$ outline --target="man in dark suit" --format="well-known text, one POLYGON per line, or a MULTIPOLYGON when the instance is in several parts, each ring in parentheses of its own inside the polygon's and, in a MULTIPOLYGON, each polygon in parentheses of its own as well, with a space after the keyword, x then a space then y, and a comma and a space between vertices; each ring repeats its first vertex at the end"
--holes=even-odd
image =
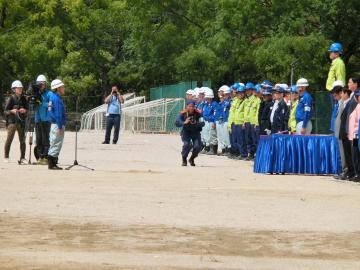
POLYGON ((284 89, 280 86, 276 86, 273 90, 273 102, 269 112, 269 117, 271 129, 271 133, 273 134, 288 131, 289 109, 286 103, 283 98, 283 95, 286 90, 284 89))
POLYGON ((341 115, 341 120, 339 133, 339 137, 342 141, 343 148, 345 160, 345 164, 344 169, 341 175, 336 178, 343 180, 348 180, 352 179, 355 175, 355 173, 352 158, 351 143, 348 137, 348 120, 351 113, 355 108, 357 104, 352 91, 344 87, 343 92, 343 104, 344 108, 341 115))

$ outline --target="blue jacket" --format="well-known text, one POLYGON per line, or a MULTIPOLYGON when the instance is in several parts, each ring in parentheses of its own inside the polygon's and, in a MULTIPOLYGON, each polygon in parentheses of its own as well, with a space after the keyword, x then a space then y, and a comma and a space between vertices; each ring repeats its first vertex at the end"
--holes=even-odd
POLYGON ((48 114, 48 110, 50 98, 52 94, 53 93, 49 90, 45 90, 41 95, 41 104, 37 106, 35 113, 35 123, 41 122, 45 122, 49 121, 48 114))
POLYGON ((226 99, 224 100, 218 104, 218 108, 216 109, 215 118, 216 121, 228 122, 229 115, 231 103, 231 101, 230 99, 226 99))
POLYGON ((216 101, 212 101, 210 104, 206 103, 205 104, 203 107, 203 109, 202 114, 205 121, 210 122, 215 122, 215 115, 218 108, 218 103, 216 101))
POLYGON ((335 132, 334 128, 335 122, 336 117, 337 117, 339 106, 339 102, 336 102, 333 107, 333 109, 331 119, 331 124, 330 131, 335 132))
POLYGON ((205 104, 205 100, 204 100, 200 103, 196 103, 195 108, 201 112, 202 113, 203 108, 205 104))
POLYGON ((57 124, 58 128, 62 129, 66 122, 65 109, 63 102, 61 98, 58 93, 52 93, 50 97, 49 106, 48 116, 51 123, 57 124))
POLYGON ((306 92, 300 97, 299 102, 296 111, 295 115, 296 121, 297 123, 302 122, 303 122, 302 128, 306 128, 308 121, 310 121, 311 117, 312 117, 313 105, 313 100, 311 96, 308 92, 306 92))

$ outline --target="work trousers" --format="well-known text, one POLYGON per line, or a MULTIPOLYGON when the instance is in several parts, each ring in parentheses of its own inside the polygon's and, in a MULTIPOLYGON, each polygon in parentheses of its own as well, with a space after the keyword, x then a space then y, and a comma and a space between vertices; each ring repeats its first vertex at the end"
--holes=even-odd
POLYGON ((4 150, 4 154, 5 158, 9 158, 10 148, 16 132, 18 132, 18 136, 20 144, 20 155, 21 153, 20 159, 24 159, 25 157, 26 146, 25 137, 25 125, 18 123, 14 124, 9 124, 7 127, 7 138, 5 144, 4 150))

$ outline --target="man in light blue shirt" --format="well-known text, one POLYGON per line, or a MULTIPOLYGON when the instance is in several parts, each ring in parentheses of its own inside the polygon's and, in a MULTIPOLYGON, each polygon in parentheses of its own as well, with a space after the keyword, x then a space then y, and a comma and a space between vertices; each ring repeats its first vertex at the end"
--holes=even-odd
POLYGON ((114 128, 113 144, 116 144, 118 140, 120 128, 121 114, 121 104, 125 102, 124 101, 123 97, 120 95, 119 91, 118 86, 114 85, 113 84, 111 94, 105 98, 105 103, 108 104, 107 112, 106 117, 107 115, 106 129, 105 140, 102 144, 109 144, 110 142, 111 133, 113 126, 114 128))

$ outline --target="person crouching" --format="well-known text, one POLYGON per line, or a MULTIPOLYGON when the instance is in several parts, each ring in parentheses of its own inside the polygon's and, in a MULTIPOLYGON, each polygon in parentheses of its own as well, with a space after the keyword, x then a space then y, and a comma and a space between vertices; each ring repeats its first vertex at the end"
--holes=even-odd
POLYGON ((51 123, 50 134, 50 145, 48 155, 48 168, 51 170, 60 170, 63 169, 57 166, 58 162, 58 157, 62 147, 64 139, 65 123, 66 123, 65 108, 61 97, 65 92, 65 87, 64 83, 60 80, 57 79, 51 82, 51 88, 54 93, 50 96, 48 117, 51 123))
POLYGON ((204 122, 201 122, 200 119, 202 117, 200 111, 195 109, 195 101, 189 100, 187 103, 186 109, 182 111, 179 115, 176 120, 176 127, 182 127, 181 136, 183 142, 182 153, 181 151, 182 159, 182 166, 187 166, 187 158, 192 146, 192 154, 189 160, 190 166, 195 166, 194 160, 198 155, 201 149, 201 136, 200 134, 204 126, 204 122))

